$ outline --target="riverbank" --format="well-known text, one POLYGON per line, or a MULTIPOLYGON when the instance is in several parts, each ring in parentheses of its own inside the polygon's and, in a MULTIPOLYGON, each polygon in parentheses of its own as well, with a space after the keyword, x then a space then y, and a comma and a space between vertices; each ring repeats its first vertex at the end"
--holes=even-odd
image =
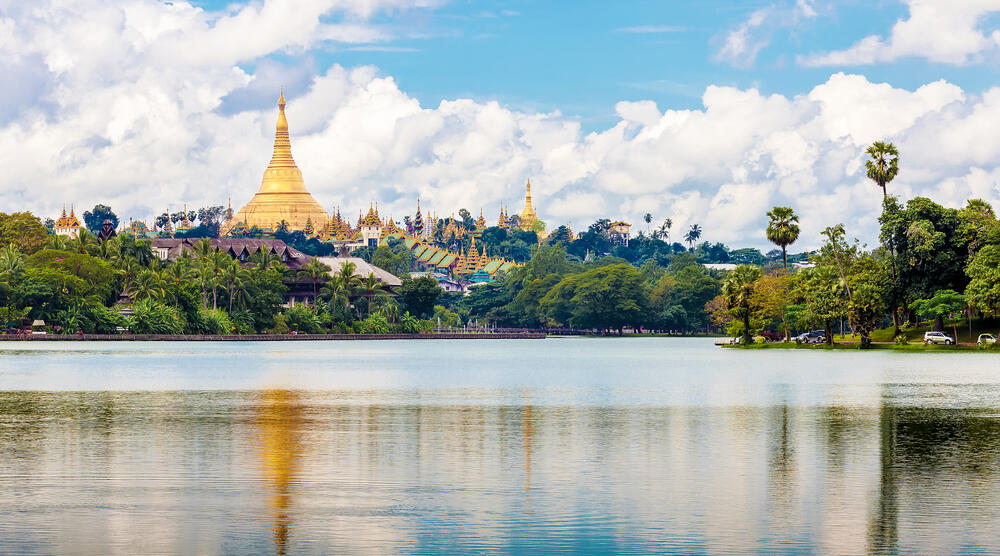
POLYGON ((424 340, 447 339, 465 340, 504 339, 545 339, 547 334, 541 333, 424 333, 422 334, 270 334, 248 335, 165 335, 143 334, 120 334, 110 335, 94 334, 72 335, 8 335, 0 336, 0 341, 166 341, 187 342, 194 341, 227 342, 288 341, 344 340, 424 340))
MULTIPOLYGON (((994 349, 984 350, 973 344, 946 345, 940 344, 932 344, 926 345, 921 343, 913 344, 873 343, 869 349, 874 350, 911 352, 944 351, 952 352, 957 351, 984 352, 991 352, 1000 353, 1000 349, 994 349)), ((750 350, 775 349, 828 350, 860 350, 859 343, 836 343, 832 345, 822 344, 815 344, 775 342, 763 344, 752 344, 748 346, 727 344, 716 344, 721 347, 733 349, 750 350)))

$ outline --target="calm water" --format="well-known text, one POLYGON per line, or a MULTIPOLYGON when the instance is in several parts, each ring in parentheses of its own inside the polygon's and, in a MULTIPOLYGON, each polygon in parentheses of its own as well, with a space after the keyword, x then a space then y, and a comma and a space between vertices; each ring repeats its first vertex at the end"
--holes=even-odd
POLYGON ((737 352, 715 348, 709 339, 570 339, 535 341, 463 341, 280 343, 0 343, 0 553, 343 553, 520 552, 837 553, 1000 553, 1000 356, 976 353, 737 352))

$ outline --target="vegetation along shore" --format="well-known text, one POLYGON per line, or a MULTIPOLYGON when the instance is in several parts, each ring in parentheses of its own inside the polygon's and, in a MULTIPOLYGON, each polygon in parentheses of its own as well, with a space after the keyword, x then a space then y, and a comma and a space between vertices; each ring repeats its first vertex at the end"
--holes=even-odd
MULTIPOLYGON (((420 272, 407 246, 391 237, 339 257, 315 257, 292 248, 301 239, 278 229, 275 237, 243 239, 218 238, 218 226, 200 226, 202 238, 171 239, 154 251, 152 241, 125 233, 110 235, 96 227, 93 233, 84 228, 74 237, 59 236, 30 212, 0 213, 0 318, 5 334, 145 334, 160 335, 413 334, 435 330, 513 331, 571 329, 576 333, 726 334, 744 345, 798 347, 793 336, 817 329, 828 347, 923 350, 921 333, 941 330, 953 343, 976 345, 980 334, 996 334, 1000 325, 1000 224, 991 205, 975 198, 959 208, 948 208, 922 196, 903 201, 889 193, 901 161, 893 144, 877 142, 865 152, 874 203, 881 202, 880 234, 873 246, 852 238, 844 224, 833 223, 822 232, 819 249, 803 253, 787 252, 800 238, 799 217, 793 207, 773 207, 764 235, 777 248, 769 254, 699 241, 706 231, 695 225, 683 235, 687 246, 671 241, 670 218, 660 227, 624 239, 607 220, 599 220, 577 235, 561 228, 543 239, 519 237, 526 248, 509 252, 513 265, 478 286, 446 293, 440 280, 420 272), (359 265, 371 265, 370 274, 359 273, 359 265)), ((509 239, 504 229, 471 223, 479 243, 469 247, 472 252, 502 250, 509 239)), ((98 205, 102 217, 112 216, 110 207, 98 205)))

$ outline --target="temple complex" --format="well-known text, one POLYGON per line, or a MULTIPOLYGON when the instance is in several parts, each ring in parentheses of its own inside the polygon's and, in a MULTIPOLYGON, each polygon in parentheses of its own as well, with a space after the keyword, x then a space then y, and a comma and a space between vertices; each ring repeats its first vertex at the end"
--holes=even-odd
POLYGON ((53 229, 56 235, 65 236, 75 238, 79 236, 79 230, 83 227, 75 215, 75 212, 72 206, 68 216, 64 205, 60 218, 55 221, 53 229))
POLYGON ((272 231, 278 228, 280 222, 286 222, 289 230, 304 230, 311 219, 314 228, 325 226, 330 217, 305 187, 301 172, 292 157, 285 108, 286 104, 282 93, 278 102, 279 109, 272 158, 264 173, 260 189, 250 201, 238 211, 231 221, 224 224, 221 234, 227 234, 239 224, 248 229, 255 227, 265 231, 272 231))

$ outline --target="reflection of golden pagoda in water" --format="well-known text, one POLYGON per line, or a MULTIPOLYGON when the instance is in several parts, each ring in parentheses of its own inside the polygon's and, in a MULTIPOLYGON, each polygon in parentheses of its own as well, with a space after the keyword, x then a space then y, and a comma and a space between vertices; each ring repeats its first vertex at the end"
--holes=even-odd
POLYGON ((330 218, 328 214, 306 189, 301 172, 292 157, 287 122, 285 115, 285 101, 282 93, 278 104, 279 110, 272 158, 264 174, 260 189, 247 205, 242 207, 222 232, 226 233, 238 223, 244 223, 247 228, 275 229, 281 221, 287 222, 289 230, 304 230, 310 218, 314 227, 322 227, 330 218))
POLYGON ((260 439, 261 462, 270 495, 269 499, 272 512, 272 530, 275 546, 275 553, 280 555, 286 553, 292 521, 290 514, 293 491, 300 465, 301 453, 300 428, 303 422, 302 409, 295 393, 284 390, 269 390, 263 392, 257 420, 260 439))

